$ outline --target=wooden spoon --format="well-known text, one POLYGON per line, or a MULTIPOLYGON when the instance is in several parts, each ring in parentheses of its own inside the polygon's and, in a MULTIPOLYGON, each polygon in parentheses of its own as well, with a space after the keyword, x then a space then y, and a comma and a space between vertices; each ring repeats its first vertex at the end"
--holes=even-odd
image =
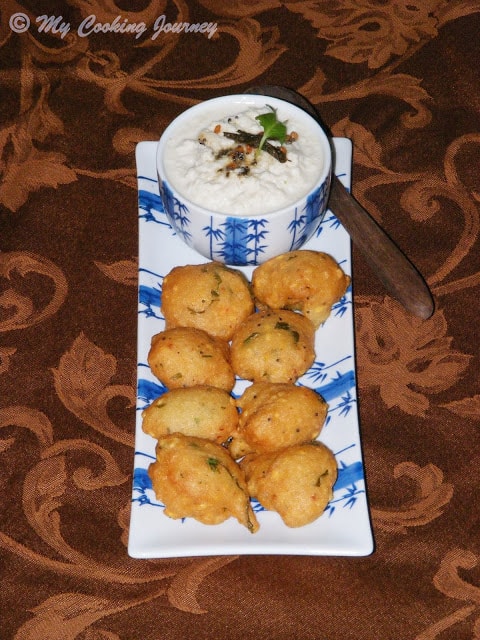
MULTIPOLYGON (((374 219, 355 199, 335 175, 333 176, 329 201, 329 207, 348 232, 354 245, 361 251, 365 259, 388 292, 395 298, 412 314, 426 320, 434 313, 434 302, 430 291, 422 276, 405 255, 374 219)), ((317 111, 309 101, 295 91, 282 86, 270 85, 249 87, 244 93, 271 96, 294 104, 310 114, 325 129, 324 125, 317 111)))

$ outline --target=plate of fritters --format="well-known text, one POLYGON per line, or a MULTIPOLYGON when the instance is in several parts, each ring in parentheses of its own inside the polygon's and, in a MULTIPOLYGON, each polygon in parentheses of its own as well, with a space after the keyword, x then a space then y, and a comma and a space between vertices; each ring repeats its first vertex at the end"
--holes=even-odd
MULTIPOLYGON (((141 142, 136 149, 139 216, 138 362, 134 467, 128 553, 135 558, 254 554, 362 556, 372 553, 373 544, 363 466, 356 393, 350 238, 334 215, 328 210, 315 235, 302 247, 257 266, 240 267, 206 261, 174 234, 163 210, 156 174, 156 142, 141 142)), ((335 175, 350 188, 352 147, 349 140, 336 138, 335 143, 335 175)))

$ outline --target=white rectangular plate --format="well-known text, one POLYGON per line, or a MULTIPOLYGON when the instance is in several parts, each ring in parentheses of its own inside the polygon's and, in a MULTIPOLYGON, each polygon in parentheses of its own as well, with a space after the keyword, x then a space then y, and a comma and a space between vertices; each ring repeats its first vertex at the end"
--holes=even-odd
MULTIPOLYGON (((174 234, 166 218, 160 198, 156 173, 156 142, 140 142, 136 149, 139 213, 139 296, 138 319, 138 379, 133 490, 128 549, 129 555, 138 558, 155 558, 214 555, 265 554, 349 556, 362 556, 372 553, 373 543, 364 478, 356 396, 352 293, 351 286, 346 295, 333 309, 330 317, 316 332, 316 360, 313 366, 298 382, 320 393, 330 405, 328 415, 320 439, 335 452, 339 470, 333 498, 323 515, 312 524, 298 528, 288 528, 276 513, 266 511, 257 502, 253 503, 261 529, 254 535, 232 518, 220 525, 208 526, 191 519, 173 520, 163 514, 163 507, 155 498, 147 472, 148 467, 155 458, 155 440, 142 432, 141 411, 166 390, 150 371, 147 360, 151 337, 165 328, 160 308, 163 277, 175 266, 205 262, 204 258, 188 247, 174 234)), ((303 247, 326 252, 333 256, 347 273, 351 275, 351 249, 349 236, 332 213, 328 210, 317 234, 303 247)), ((334 142, 336 159, 335 173, 346 186, 350 188, 352 148, 349 139, 337 138, 334 142)), ((239 381, 233 391, 235 396, 241 393, 247 383, 239 381)), ((250 279, 253 267, 241 268, 250 279)))

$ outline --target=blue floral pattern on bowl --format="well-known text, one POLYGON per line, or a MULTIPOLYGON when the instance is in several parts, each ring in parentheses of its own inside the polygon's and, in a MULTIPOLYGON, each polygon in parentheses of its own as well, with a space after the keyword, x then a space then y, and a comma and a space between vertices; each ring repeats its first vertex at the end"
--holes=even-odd
MULTIPOLYGON (((167 181, 158 180, 163 209, 171 226, 185 243, 195 249, 201 244, 201 252, 205 257, 234 266, 257 265, 272 256, 269 250, 269 235, 278 230, 279 221, 268 216, 245 218, 238 216, 230 216, 220 217, 213 214, 209 217, 209 224, 200 229, 200 237, 197 230, 193 229, 189 208, 180 198, 175 196, 167 181)), ((296 250, 303 246, 319 227, 327 204, 330 178, 306 198, 303 206, 294 207, 293 218, 286 224, 290 240, 284 251, 296 250)))

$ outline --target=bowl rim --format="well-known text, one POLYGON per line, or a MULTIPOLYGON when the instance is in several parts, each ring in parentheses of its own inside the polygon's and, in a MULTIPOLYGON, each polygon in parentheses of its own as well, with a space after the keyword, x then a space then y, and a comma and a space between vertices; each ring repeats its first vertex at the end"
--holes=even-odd
POLYGON ((156 171, 160 182, 165 182, 173 194, 179 197, 190 209, 194 208, 201 215, 220 219, 233 218, 240 220, 257 219, 261 217, 272 218, 283 216, 303 203, 326 182, 329 190, 333 168, 333 161, 332 142, 320 123, 307 112, 296 105, 285 100, 259 94, 240 94, 234 93, 207 99, 189 107, 176 116, 167 126, 161 135, 157 145, 156 156, 156 171), (208 109, 209 105, 227 103, 257 106, 258 102, 278 107, 284 106, 297 114, 314 125, 319 131, 325 158, 324 166, 318 179, 306 193, 282 208, 260 213, 248 215, 215 211, 198 204, 187 197, 173 185, 166 175, 162 155, 167 141, 172 132, 195 112, 200 112, 204 109, 208 109))

